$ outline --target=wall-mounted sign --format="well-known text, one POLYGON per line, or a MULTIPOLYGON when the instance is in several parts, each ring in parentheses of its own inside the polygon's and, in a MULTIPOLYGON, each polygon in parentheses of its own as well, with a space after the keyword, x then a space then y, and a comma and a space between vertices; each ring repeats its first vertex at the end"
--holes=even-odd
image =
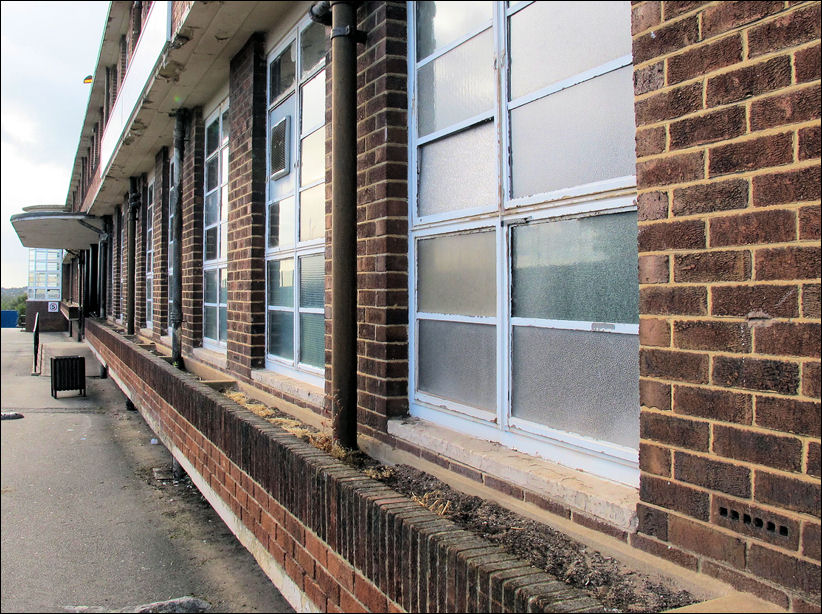
POLYGON ((59 303, 56 301, 50 301, 48 304, 48 312, 53 313, 55 313, 59 311, 59 303))

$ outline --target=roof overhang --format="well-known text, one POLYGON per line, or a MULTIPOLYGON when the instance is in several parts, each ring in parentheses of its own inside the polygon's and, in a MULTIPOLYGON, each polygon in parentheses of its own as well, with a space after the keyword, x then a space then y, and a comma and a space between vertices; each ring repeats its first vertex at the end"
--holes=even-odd
POLYGON ((25 212, 11 216, 10 220, 23 246, 31 248, 39 248, 83 250, 97 244, 104 233, 102 220, 92 215, 56 210, 34 210, 25 212))

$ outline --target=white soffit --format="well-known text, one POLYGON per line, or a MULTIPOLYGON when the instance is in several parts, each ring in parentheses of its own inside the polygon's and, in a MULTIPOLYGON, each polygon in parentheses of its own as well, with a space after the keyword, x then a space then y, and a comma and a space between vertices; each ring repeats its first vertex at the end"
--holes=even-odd
POLYGON ((72 213, 60 211, 34 211, 21 213, 11 216, 10 220, 23 246, 31 248, 72 249, 76 250, 88 249, 90 245, 96 245, 102 232, 102 219, 80 213, 72 213))

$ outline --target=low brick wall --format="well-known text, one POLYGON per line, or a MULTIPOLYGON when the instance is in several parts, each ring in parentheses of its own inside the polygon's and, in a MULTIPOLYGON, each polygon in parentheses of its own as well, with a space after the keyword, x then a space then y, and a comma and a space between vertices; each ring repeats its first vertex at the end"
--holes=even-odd
POLYGON ((268 572, 273 562, 277 574, 287 576, 314 607, 322 611, 449 611, 541 612, 546 611, 601 611, 601 605, 581 592, 558 581, 503 550, 441 518, 380 483, 365 476, 266 421, 136 345, 100 321, 87 321, 86 337, 163 442, 182 456, 198 475, 191 478, 206 483, 257 542, 245 544, 268 572))

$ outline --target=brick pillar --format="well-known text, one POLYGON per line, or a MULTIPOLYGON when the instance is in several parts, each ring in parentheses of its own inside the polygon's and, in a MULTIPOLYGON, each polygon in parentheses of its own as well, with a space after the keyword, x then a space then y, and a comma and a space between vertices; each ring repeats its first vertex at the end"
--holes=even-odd
POLYGON ((633 5, 633 20, 639 234, 641 415, 639 532, 632 540, 635 545, 755 593, 786 608, 818 607, 820 596, 820 121, 820 4, 752 2, 718 3, 643 2, 633 5))
POLYGON ((168 245, 169 237, 168 228, 169 188, 169 151, 167 147, 163 147, 155 156, 155 175, 154 228, 153 232, 154 248, 153 257, 155 264, 154 270, 153 299, 153 336, 155 340, 166 335, 169 324, 168 295, 168 245))
POLYGON ((231 60, 229 82, 230 151, 229 170, 228 254, 227 355, 228 369, 249 378, 251 369, 264 367, 265 361, 265 233, 266 64, 263 33, 255 33, 231 60))
POLYGON ((357 148, 358 156, 357 195, 358 211, 357 247, 358 321, 358 427, 361 433, 372 435, 386 432, 386 418, 406 414, 408 405, 407 390, 408 362, 408 249, 407 128, 406 5, 400 2, 362 3, 358 13, 359 28, 368 33, 368 44, 360 47, 357 66, 358 104, 357 148))
POLYGON ((183 313, 182 336, 182 347, 187 351, 202 345, 203 301, 203 231, 204 129, 202 108, 191 109, 190 119, 186 131, 186 142, 182 164, 182 252, 183 288, 182 305, 183 313))

